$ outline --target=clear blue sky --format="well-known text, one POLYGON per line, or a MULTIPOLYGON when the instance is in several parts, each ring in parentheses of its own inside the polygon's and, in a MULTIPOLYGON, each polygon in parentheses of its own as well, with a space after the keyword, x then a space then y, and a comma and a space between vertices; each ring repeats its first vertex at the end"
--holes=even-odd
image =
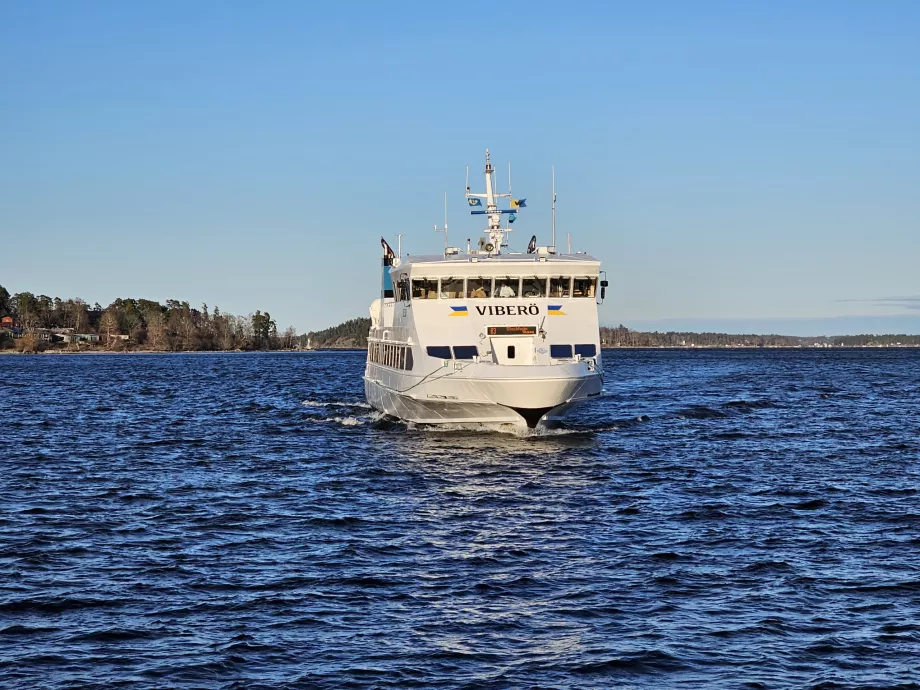
POLYGON ((450 192, 452 243, 476 236, 481 224, 462 210, 464 167, 478 174, 488 145, 500 170, 513 161, 515 194, 529 199, 511 243, 522 249, 532 232, 549 241, 550 165, 556 165, 559 233, 603 260, 612 286, 600 320, 640 327, 831 333, 876 330, 920 330, 920 7, 914 0, 878 2, 342 3, 267 2, 0 2, 0 283, 8 288, 107 303, 117 296, 188 299, 242 314, 261 309, 303 332, 365 314, 378 289, 379 236, 401 233, 409 253, 435 253, 443 240, 431 228, 442 221, 442 192, 450 192))

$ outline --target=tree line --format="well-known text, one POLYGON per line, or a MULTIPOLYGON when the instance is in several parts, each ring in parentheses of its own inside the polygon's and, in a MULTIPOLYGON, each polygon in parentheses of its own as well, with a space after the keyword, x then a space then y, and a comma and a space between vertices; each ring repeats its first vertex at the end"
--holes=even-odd
POLYGON ((101 346, 115 349, 138 346, 155 351, 244 350, 292 349, 301 342, 292 326, 279 334, 276 322, 268 312, 257 311, 247 316, 236 316, 202 304, 200 308, 192 307, 189 302, 170 299, 163 304, 152 300, 120 297, 105 307, 99 304, 90 305, 80 298, 63 299, 21 292, 12 295, 0 285, 0 317, 12 316, 18 335, 28 336, 44 331, 62 331, 67 329, 76 334, 97 334, 101 346))
MULTIPOLYGON (((772 334, 734 334, 711 332, 648 332, 632 330, 622 325, 615 327, 599 327, 602 347, 678 348, 683 347, 816 347, 920 346, 920 335, 901 334, 803 337, 772 334)), ((366 348, 370 318, 357 318, 321 331, 310 333, 311 346, 318 348, 366 348)))
MULTIPOLYGON (((268 312, 257 311, 247 316, 236 316, 202 304, 200 308, 192 307, 189 302, 170 299, 163 304, 152 300, 120 297, 105 307, 97 303, 90 305, 80 298, 62 299, 23 291, 12 295, 0 285, 0 317, 11 316, 19 335, 66 329, 78 334, 94 334, 99 336, 99 346, 111 349, 140 348, 157 351, 273 350, 303 348, 366 348, 370 318, 355 318, 329 328, 300 335, 291 326, 279 334, 276 322, 268 312)), ((683 332, 644 332, 630 329, 622 325, 615 327, 600 327, 600 339, 603 347, 827 347, 920 346, 920 335, 899 334, 802 337, 798 336, 683 332)), ((0 329, 0 347, 10 347, 13 341, 0 329)))
POLYGON ((697 333, 693 332, 646 332, 632 330, 622 325, 613 328, 600 327, 600 336, 602 347, 645 347, 649 348, 676 347, 876 347, 920 346, 920 335, 898 334, 869 334, 842 336, 825 336, 807 337, 770 334, 766 335, 754 334, 734 334, 710 332, 697 333))
POLYGON ((352 319, 332 327, 323 330, 312 332, 308 334, 310 346, 318 349, 331 348, 351 348, 362 349, 367 347, 367 338, 371 323, 370 317, 352 319))

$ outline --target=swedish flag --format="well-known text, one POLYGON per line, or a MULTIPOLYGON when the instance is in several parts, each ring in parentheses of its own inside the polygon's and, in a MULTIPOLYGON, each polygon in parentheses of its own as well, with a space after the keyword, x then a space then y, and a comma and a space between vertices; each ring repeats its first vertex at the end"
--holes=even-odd
POLYGON ((512 199, 510 203, 512 209, 517 209, 526 207, 526 199, 512 199))
POLYGON ((468 198, 467 200, 470 207, 479 206, 481 206, 481 200, 478 198, 468 198))

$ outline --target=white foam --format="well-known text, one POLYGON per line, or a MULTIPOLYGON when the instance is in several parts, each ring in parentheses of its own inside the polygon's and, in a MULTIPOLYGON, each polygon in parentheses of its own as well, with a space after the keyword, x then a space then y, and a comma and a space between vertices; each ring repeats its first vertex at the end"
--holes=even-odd
POLYGON ((335 407, 345 407, 365 409, 372 409, 369 404, 361 402, 339 402, 335 401, 329 402, 325 402, 309 400, 304 400, 301 404, 302 406, 314 408, 335 407))
POLYGON ((359 426, 367 423, 369 420, 350 416, 348 417, 334 417, 331 421, 338 423, 344 426, 359 426))
POLYGON ((498 433, 514 436, 520 438, 531 438, 565 436, 575 434, 593 433, 618 430, 617 425, 592 428, 568 428, 539 426, 534 428, 508 423, 465 423, 429 424, 416 424, 410 421, 406 426, 410 430, 428 433, 465 432, 473 431, 498 433))

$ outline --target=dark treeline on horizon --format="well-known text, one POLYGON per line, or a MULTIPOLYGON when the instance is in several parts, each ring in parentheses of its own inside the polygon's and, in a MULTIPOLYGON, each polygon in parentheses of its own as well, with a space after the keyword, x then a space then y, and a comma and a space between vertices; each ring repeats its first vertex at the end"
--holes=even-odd
MULTIPOLYGON (((903 334, 802 337, 777 335, 742 335, 722 333, 666 332, 649 332, 635 331, 620 325, 614 328, 600 326, 600 340, 603 347, 764 347, 812 347, 816 346, 839 347, 896 346, 920 346, 920 335, 909 335, 903 334)), ((327 329, 310 334, 312 346, 318 348, 366 347, 366 340, 370 325, 370 318, 356 318, 327 329)))
POLYGON ((98 345, 111 349, 124 349, 134 347, 158 351, 249 350, 291 349, 299 344, 296 332, 291 327, 279 335, 276 323, 268 312, 259 311, 244 317, 221 312, 217 306, 211 311, 205 303, 198 310, 185 301, 169 300, 164 304, 148 299, 118 298, 106 307, 96 304, 91 306, 79 298, 62 299, 22 292, 12 295, 0 285, 0 317, 11 317, 14 325, 0 333, 0 346, 10 346, 12 340, 21 341, 20 349, 35 349, 42 338, 37 337, 55 331, 68 331, 74 334, 98 334, 98 345))
POLYGON ((708 332, 644 332, 631 330, 621 324, 614 328, 600 327, 600 335, 602 346, 609 347, 816 347, 920 346, 920 335, 894 334, 877 335, 873 334, 805 337, 770 334, 766 335, 750 334, 735 334, 708 332))
MULTIPOLYGON (((329 328, 299 336, 292 326, 280 334, 270 313, 258 311, 247 316, 236 316, 202 304, 201 309, 191 307, 187 301, 169 300, 164 304, 148 299, 118 298, 106 307, 96 304, 91 306, 79 298, 62 299, 22 292, 12 295, 0 285, 0 318, 12 319, 12 327, 0 328, 0 348, 11 347, 31 351, 51 346, 56 338, 63 347, 181 351, 279 350, 309 346, 317 349, 366 348, 370 318, 355 318, 329 328), (70 339, 62 331, 74 334, 92 334, 99 337, 89 342, 70 339)), ((621 326, 599 328, 602 347, 678 348, 683 347, 877 347, 920 346, 920 335, 896 334, 874 334, 808 337, 775 335, 679 332, 641 332, 621 326)))

